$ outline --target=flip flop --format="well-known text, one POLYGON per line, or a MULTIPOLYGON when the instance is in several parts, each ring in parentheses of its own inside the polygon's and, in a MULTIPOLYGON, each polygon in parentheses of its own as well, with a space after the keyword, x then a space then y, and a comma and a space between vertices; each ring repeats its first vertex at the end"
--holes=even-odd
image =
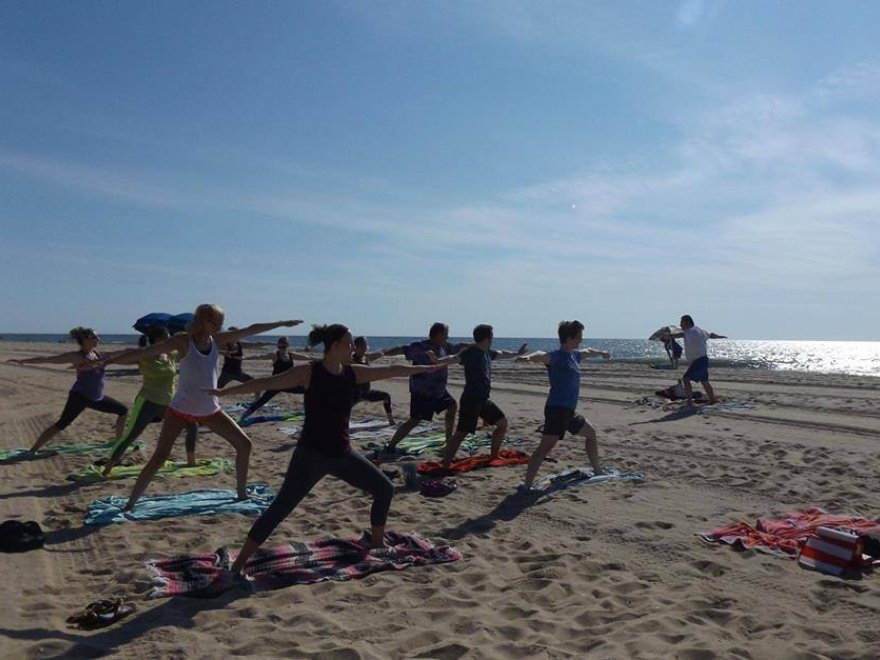
POLYGON ((67 618, 67 623, 80 629, 89 630, 105 627, 133 613, 136 609, 133 604, 125 603, 121 597, 113 600, 107 599, 99 600, 89 604, 82 613, 67 618))

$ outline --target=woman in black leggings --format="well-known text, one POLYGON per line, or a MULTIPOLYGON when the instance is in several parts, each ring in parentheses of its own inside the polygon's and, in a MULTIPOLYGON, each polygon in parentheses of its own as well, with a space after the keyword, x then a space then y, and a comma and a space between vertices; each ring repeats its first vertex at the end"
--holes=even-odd
MULTIPOLYGON (((390 394, 384 391, 371 389, 370 383, 366 382, 358 386, 356 403, 360 401, 377 402, 381 402, 389 424, 393 426, 395 422, 392 411, 392 403, 390 394)), ((352 357, 352 364, 369 365, 371 359, 375 359, 384 355, 381 351, 372 353, 368 353, 369 347, 366 338, 361 335, 353 339, 354 347, 354 351, 352 357)))
MULTIPOLYGON (((272 376, 286 372, 294 366, 294 359, 305 360, 311 360, 309 356, 296 353, 290 350, 287 337, 280 337, 277 341, 275 353, 242 358, 246 360, 270 358, 273 362, 272 376)), ((280 393, 284 392, 294 394, 304 394, 305 390, 301 387, 295 387, 282 390, 274 389, 267 390, 258 398, 249 405, 239 418, 239 423, 241 423, 280 393)), ((218 380, 218 388, 223 386, 218 380)))
POLYGON ((116 415, 115 437, 122 436, 128 409, 125 405, 104 393, 105 380, 104 375, 103 360, 123 354, 128 351, 119 351, 112 353, 104 353, 96 351, 100 340, 92 328, 76 327, 68 333, 79 345, 79 350, 48 357, 37 357, 20 360, 14 359, 8 362, 20 364, 70 364, 76 368, 77 375, 59 420, 44 430, 29 451, 36 452, 52 438, 66 428, 87 408, 116 415), (92 363, 102 365, 96 369, 92 363))
POLYGON ((327 326, 315 326, 309 336, 309 345, 324 343, 324 356, 322 360, 295 367, 281 374, 225 389, 211 391, 217 395, 234 395, 266 389, 283 389, 299 386, 305 388, 305 415, 302 434, 292 457, 282 486, 275 500, 253 525, 243 546, 232 567, 233 573, 241 574, 248 559, 281 521, 285 519, 321 478, 329 474, 371 494, 373 499, 370 517, 371 527, 371 544, 373 548, 385 548, 384 531, 393 492, 393 485, 378 468, 352 449, 349 439, 349 419, 358 385, 380 379, 423 373, 443 368, 443 364, 429 365, 400 365, 379 367, 351 365, 353 346, 351 333, 341 323, 327 326))

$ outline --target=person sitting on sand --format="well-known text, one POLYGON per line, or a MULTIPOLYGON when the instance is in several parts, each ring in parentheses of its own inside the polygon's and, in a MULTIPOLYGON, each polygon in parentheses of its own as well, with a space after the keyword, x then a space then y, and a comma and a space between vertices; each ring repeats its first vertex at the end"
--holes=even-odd
POLYGON ((591 349, 579 350, 585 325, 576 320, 560 322, 558 327, 559 349, 548 353, 538 352, 517 358, 517 362, 538 363, 546 366, 550 382, 550 390, 545 404, 543 434, 539 445, 530 458, 523 483, 517 488, 524 493, 530 491, 535 477, 542 462, 566 432, 583 437, 586 451, 595 475, 604 474, 599 461, 596 429, 586 418, 576 412, 578 402, 581 370, 580 363, 583 357, 599 357, 611 359, 608 352, 591 349))
POLYGON ((293 327, 302 321, 292 320, 253 324, 244 329, 228 332, 221 332, 224 316, 222 309, 212 304, 202 304, 197 307, 187 332, 176 335, 167 340, 142 349, 133 349, 127 358, 139 360, 177 351, 179 372, 178 387, 168 407, 154 452, 137 479, 124 510, 131 511, 159 468, 168 460, 175 441, 183 429, 194 423, 206 426, 229 442, 236 449, 236 482, 238 498, 242 500, 247 498, 246 489, 251 443, 248 437, 220 406, 218 398, 205 390, 217 387, 217 366, 220 346, 235 342, 244 337, 269 331, 279 327, 293 327))
MULTIPOLYGON (((392 400, 390 394, 384 391, 372 389, 369 382, 361 384, 358 388, 356 403, 360 401, 377 402, 382 402, 383 406, 389 425, 393 426, 395 423, 392 410, 392 400)), ((370 361, 384 355, 381 351, 370 353, 368 343, 366 337, 359 336, 354 339, 354 351, 352 355, 352 364, 369 365, 370 361)))
MULTIPOLYGON (((172 400, 178 357, 175 350, 152 357, 144 358, 131 357, 134 354, 124 354, 114 359, 115 364, 137 364, 143 379, 143 384, 135 399, 134 404, 123 434, 112 447, 109 458, 105 462, 102 474, 106 477, 121 460, 125 452, 135 441, 150 423, 162 421, 167 407, 172 400)), ((187 464, 195 467, 195 449, 198 432, 198 424, 187 424, 186 441, 187 464)), ((169 339, 169 333, 166 327, 152 326, 145 333, 149 346, 169 339)))
POLYGON ((709 333, 695 325, 691 315, 682 315, 680 322, 682 332, 669 335, 673 338, 683 337, 685 357, 689 365, 682 378, 686 396, 686 404, 691 405, 693 401, 692 381, 700 383, 705 391, 709 404, 714 404, 717 400, 709 380, 709 361, 707 353, 707 339, 723 339, 728 337, 714 333, 709 333))
POLYGON ((100 340, 93 328, 77 327, 70 330, 69 334, 79 345, 79 350, 48 357, 38 357, 23 359, 12 359, 8 362, 24 365, 31 364, 72 364, 76 369, 77 377, 68 395, 66 404, 58 421, 43 430, 29 451, 35 453, 56 435, 69 426, 85 408, 117 415, 114 437, 119 438, 123 433, 128 410, 125 405, 113 398, 104 394, 105 384, 105 374, 102 360, 126 353, 126 350, 110 353, 96 351, 100 340))
POLYGON ((314 326, 309 335, 309 345, 324 344, 324 359, 295 367, 278 375, 259 379, 222 390, 209 390, 208 394, 219 396, 235 395, 267 389, 305 388, 305 416, 301 435, 290 461, 286 476, 275 500, 253 525, 231 569, 235 576, 241 576, 248 559, 321 479, 329 474, 371 494, 373 499, 370 515, 372 548, 385 548, 384 530, 394 490, 392 483, 378 468, 351 447, 349 432, 350 415, 358 385, 376 380, 431 372, 444 368, 441 364, 418 366, 413 365, 369 366, 350 364, 354 347, 351 334, 345 325, 333 324, 325 326, 314 326))
MULTIPOLYGON (((409 386, 411 397, 409 419, 398 428, 385 450, 392 453, 399 442, 403 439, 422 421, 431 421, 434 414, 445 411, 445 430, 447 444, 452 437, 457 407, 455 400, 446 389, 447 381, 447 368, 435 371, 411 376, 409 386)), ((452 345, 448 343, 449 327, 445 324, 438 322, 431 326, 428 339, 381 351, 383 356, 403 355, 414 364, 427 365, 450 355, 454 355, 470 345, 465 343, 452 345)))
POLYGON ((473 331, 474 344, 454 356, 446 358, 446 362, 460 363, 464 366, 465 384, 460 400, 458 423, 455 433, 447 443, 442 465, 448 468, 462 442, 467 435, 476 431, 478 419, 482 419, 485 425, 494 426, 490 449, 490 460, 498 457, 508 426, 507 418, 502 410, 490 399, 491 383, 491 362, 496 359, 521 356, 526 352, 527 344, 523 343, 517 351, 492 350, 491 346, 494 338, 493 326, 485 324, 478 324, 473 331))
MULTIPOLYGON (((289 341, 287 337, 281 337, 277 340, 276 349, 273 353, 243 358, 247 360, 256 359, 273 359, 272 375, 278 375, 294 367, 294 359, 310 361, 311 356, 295 353, 289 349, 289 341)), ((304 394, 304 389, 295 387, 282 390, 267 390, 247 407, 239 419, 239 424, 274 398, 279 393, 284 392, 294 394, 304 394)), ((222 386, 218 382, 218 388, 222 386)))

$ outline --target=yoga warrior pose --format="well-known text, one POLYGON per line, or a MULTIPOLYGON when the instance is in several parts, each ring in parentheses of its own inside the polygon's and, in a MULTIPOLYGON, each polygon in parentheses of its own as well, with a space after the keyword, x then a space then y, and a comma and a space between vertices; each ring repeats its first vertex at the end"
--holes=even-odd
MULTIPOLYGON (((137 364, 143 377, 143 384, 135 399, 132 411, 122 435, 115 443, 101 473, 107 477, 114 466, 118 464, 126 451, 150 423, 162 421, 165 412, 172 399, 177 368, 178 355, 175 350, 152 357, 146 358, 123 354, 114 359, 115 364, 137 364)), ((187 462, 191 466, 195 466, 195 449, 198 432, 198 424, 187 424, 186 441, 187 462)), ((154 325, 145 332, 149 346, 169 339, 168 329, 154 325)))
MULTIPOLYGON (((383 406, 389 425, 394 425, 395 422, 393 417, 391 397, 389 393, 383 391, 371 389, 370 383, 364 383, 358 386, 356 403, 360 401, 377 402, 382 402, 383 406)), ((381 351, 370 353, 368 351, 369 347, 366 338, 362 336, 354 337, 354 351, 352 355, 352 364, 369 365, 370 361, 383 355, 381 351)))
POLYGON ((491 362, 498 358, 517 357, 525 353, 528 344, 523 343, 516 352, 490 350, 494 336, 492 325, 480 324, 473 329, 474 344, 455 355, 440 361, 459 363, 464 366, 465 384, 460 400, 458 424, 455 432, 447 443, 443 461, 444 468, 449 466, 462 442, 467 435, 476 431, 478 419, 483 419, 486 424, 495 427, 491 440, 490 459, 497 459, 508 425, 507 420, 502 410, 490 399, 491 383, 491 362))
POLYGON ((231 569, 237 575, 241 574, 247 560, 320 480, 329 474, 371 494, 373 501, 370 515, 372 548, 384 547, 384 529, 393 494, 393 485, 381 471, 351 447, 349 439, 350 414, 358 385, 380 379, 432 372, 444 367, 440 364, 421 366, 400 365, 376 367, 351 364, 353 348, 352 336, 344 325, 335 324, 327 326, 315 326, 309 336, 310 345, 324 343, 324 359, 295 367, 281 374, 220 390, 210 390, 208 394, 221 396, 258 391, 263 388, 280 389, 299 386, 305 388, 305 417, 301 436, 294 451, 282 486, 275 500, 253 525, 231 569))
MULTIPOLYGON (((447 370, 443 369, 432 373, 411 376, 409 385, 411 397, 409 419, 399 427, 386 448, 387 451, 394 451, 398 443, 404 438, 422 421, 430 421, 435 413, 445 412, 445 425, 447 444, 452 437, 457 404, 446 388, 447 380, 447 370)), ((456 354, 471 344, 448 344, 449 329, 447 325, 437 322, 430 327, 428 339, 381 351, 382 356, 403 355, 414 364, 430 364, 449 355, 456 354)))
MULTIPOLYGON (((244 360, 272 358, 273 362, 272 375, 278 375, 294 367, 294 359, 303 360, 310 360, 312 357, 290 351, 288 337, 280 337, 277 341, 277 349, 272 353, 256 356, 247 356, 244 360)), ((266 390, 261 396, 251 403, 239 418, 239 422, 243 421, 275 397, 279 393, 284 392, 295 394, 304 394, 304 390, 300 387, 295 387, 282 390, 266 390)), ((250 382, 251 378, 241 382, 250 382)), ((222 386, 218 381, 218 388, 222 386)))
POLYGON ((691 381, 698 382, 703 386, 710 404, 714 404, 717 400, 713 389, 709 381, 709 363, 707 347, 707 339, 726 339, 726 336, 708 332, 696 326, 690 315, 683 315, 680 320, 681 332, 670 335, 671 338, 684 338, 684 352, 689 365, 681 380, 685 390, 686 404, 691 405, 693 401, 693 390, 691 381))
POLYGON ((36 452, 52 438, 71 424, 85 408, 118 415, 115 426, 115 437, 121 436, 124 430, 127 407, 115 399, 104 394, 105 381, 103 364, 106 359, 126 353, 125 350, 112 353, 100 353, 96 349, 100 339, 92 328, 76 327, 68 333, 80 345, 80 350, 49 357, 38 357, 23 359, 13 359, 8 362, 20 364, 70 364, 76 367, 77 377, 68 395, 67 401, 59 420, 44 430, 37 439, 29 451, 36 452))
POLYGON ((596 431, 588 420, 576 413, 581 373, 580 364, 582 358, 599 356, 609 360, 609 353, 592 349, 578 350, 582 340, 584 325, 577 320, 560 322, 558 329, 560 348, 549 353, 539 352, 517 358, 517 361, 544 364, 549 372, 550 388, 544 411, 545 420, 540 443, 530 458, 524 481, 518 489, 529 492, 540 465, 566 431, 574 435, 584 436, 585 449, 596 476, 603 473, 599 460, 596 431))
POLYGON ((196 309, 188 332, 176 335, 163 342, 133 351, 127 356, 132 359, 144 359, 177 351, 179 372, 178 388, 169 404, 155 450, 136 481, 125 509, 131 511, 157 471, 169 457, 174 444, 181 431, 192 423, 206 426, 229 442, 236 449, 236 484, 239 499, 247 499, 246 488, 251 442, 247 436, 221 408, 217 396, 205 391, 216 389, 219 346, 235 342, 244 337, 269 331, 279 327, 292 327, 302 322, 297 320, 253 324, 243 329, 231 332, 220 332, 225 315, 217 305, 203 304, 196 309))
MULTIPOLYGON (((220 352, 224 356, 224 360, 218 380, 218 387, 223 387, 227 384, 232 381, 243 383, 254 379, 253 377, 243 371, 242 362, 244 359, 242 341, 228 342, 220 352)), ((228 328, 228 332, 234 332, 239 329, 233 325, 228 328)))

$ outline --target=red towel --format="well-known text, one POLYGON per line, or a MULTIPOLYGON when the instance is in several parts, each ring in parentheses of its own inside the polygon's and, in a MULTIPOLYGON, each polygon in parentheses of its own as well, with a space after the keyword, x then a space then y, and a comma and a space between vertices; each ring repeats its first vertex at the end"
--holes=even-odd
POLYGON ((432 461, 417 463, 417 470, 420 474, 437 475, 443 475, 447 473, 462 473, 485 467, 498 467, 525 464, 530 460, 528 455, 518 450, 501 449, 498 458, 491 461, 488 454, 470 457, 452 462, 448 470, 443 467, 441 461, 432 461))
POLYGON ((819 508, 809 508, 802 511, 786 513, 781 519, 759 519, 754 527, 744 522, 721 527, 700 535, 704 540, 732 544, 739 544, 748 549, 754 548, 758 550, 796 558, 801 547, 808 538, 816 536, 816 528, 821 527, 867 532, 880 528, 880 522, 856 516, 829 514, 819 508))

